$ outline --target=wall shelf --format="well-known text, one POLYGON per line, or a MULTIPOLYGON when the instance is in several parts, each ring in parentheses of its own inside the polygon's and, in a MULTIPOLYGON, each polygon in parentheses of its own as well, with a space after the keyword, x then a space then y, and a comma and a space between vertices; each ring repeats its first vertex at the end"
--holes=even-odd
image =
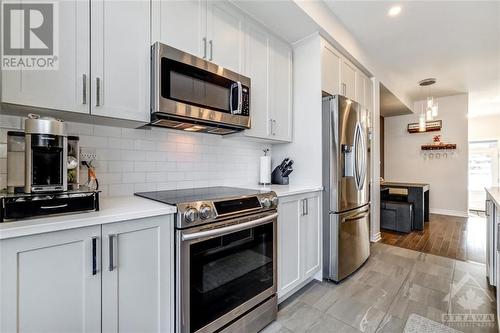
POLYGON ((456 144, 448 144, 442 143, 438 145, 434 144, 429 144, 423 145, 421 146, 421 150, 450 150, 458 148, 456 144))

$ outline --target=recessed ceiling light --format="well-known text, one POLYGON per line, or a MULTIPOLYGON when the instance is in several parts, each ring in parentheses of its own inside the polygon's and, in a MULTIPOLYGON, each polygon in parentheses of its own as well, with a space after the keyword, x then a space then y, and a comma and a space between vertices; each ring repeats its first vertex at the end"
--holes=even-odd
POLYGON ((388 12, 388 15, 393 17, 399 15, 402 9, 401 6, 394 6, 390 8, 388 12))

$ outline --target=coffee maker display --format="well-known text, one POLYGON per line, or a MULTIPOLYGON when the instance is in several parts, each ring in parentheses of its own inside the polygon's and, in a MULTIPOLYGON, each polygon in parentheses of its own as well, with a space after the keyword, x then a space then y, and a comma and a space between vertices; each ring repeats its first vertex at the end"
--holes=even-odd
POLYGON ((63 191, 67 191, 67 138, 65 134, 65 126, 63 121, 53 118, 43 118, 37 115, 30 114, 25 121, 25 193, 39 193, 63 191))

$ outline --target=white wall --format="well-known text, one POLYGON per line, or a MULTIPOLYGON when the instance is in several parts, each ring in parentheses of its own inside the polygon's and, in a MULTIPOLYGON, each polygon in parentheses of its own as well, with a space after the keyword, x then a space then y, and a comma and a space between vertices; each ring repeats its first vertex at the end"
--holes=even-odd
POLYGON ((495 115, 491 115, 474 117, 469 118, 469 131, 468 129, 469 137, 469 141, 479 141, 496 140, 500 140, 500 113, 495 115))
MULTIPOLYGON (((144 129, 133 129, 74 123, 67 123, 67 134, 80 136, 80 146, 95 148, 97 153, 97 176, 104 196, 130 195, 134 192, 221 185, 232 186, 257 185, 259 174, 259 156, 263 155, 262 149, 271 148, 270 145, 232 139, 210 134, 190 133, 162 128, 144 129)), ((6 188, 6 179, 7 131, 22 128, 22 117, 0 115, 0 189, 6 188)), ((88 179, 82 167, 81 181, 88 179)))
POLYGON ((467 216, 468 206, 468 195, 467 191, 468 181, 468 94, 462 94, 435 99, 439 104, 439 115, 437 119, 443 120, 443 126, 441 132, 436 132, 409 134, 407 130, 407 124, 418 122, 418 113, 421 108, 422 102, 414 102, 414 108, 417 114, 385 118, 385 179, 391 181, 399 181, 425 183, 430 183, 430 204, 431 212, 454 215, 467 216), (430 159, 419 147, 423 144, 432 143, 433 136, 440 133, 443 142, 457 143, 457 150, 448 152, 446 159, 441 153, 441 158, 430 159))

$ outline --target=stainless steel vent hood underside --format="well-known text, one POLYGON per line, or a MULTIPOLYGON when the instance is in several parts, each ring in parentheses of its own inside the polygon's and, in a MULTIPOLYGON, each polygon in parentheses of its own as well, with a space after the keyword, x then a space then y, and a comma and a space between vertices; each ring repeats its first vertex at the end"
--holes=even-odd
POLYGON ((166 114, 159 112, 154 112, 152 116, 150 125, 175 129, 187 131, 191 132, 210 133, 208 134, 225 135, 235 133, 244 129, 242 128, 236 128, 228 126, 225 126, 219 123, 215 123, 205 122, 198 119, 192 119, 185 117, 178 117, 170 114, 166 114))

